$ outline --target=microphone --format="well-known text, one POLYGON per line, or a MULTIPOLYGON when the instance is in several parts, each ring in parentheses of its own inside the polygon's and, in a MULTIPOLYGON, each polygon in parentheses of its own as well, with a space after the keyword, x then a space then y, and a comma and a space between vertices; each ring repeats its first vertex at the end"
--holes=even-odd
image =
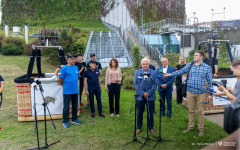
POLYGON ((152 81, 153 82, 154 82, 153 78, 152 78, 150 73, 148 72, 144 73, 145 76, 146 74, 146 78, 144 77, 145 80, 148 76, 152 81))
POLYGON ((212 95, 213 95, 214 91, 214 89, 213 88, 209 88, 209 94, 212 95))
POLYGON ((145 74, 143 75, 144 77, 145 82, 146 81, 148 77, 147 73, 143 73, 145 74))
POLYGON ((163 73, 163 70, 161 69, 160 68, 158 72, 160 73, 163 73))
POLYGON ((138 86, 141 82, 142 78, 142 74, 141 73, 139 77, 138 75, 138 86))
POLYGON ((192 59, 191 64, 194 64, 196 62, 193 60, 192 59))

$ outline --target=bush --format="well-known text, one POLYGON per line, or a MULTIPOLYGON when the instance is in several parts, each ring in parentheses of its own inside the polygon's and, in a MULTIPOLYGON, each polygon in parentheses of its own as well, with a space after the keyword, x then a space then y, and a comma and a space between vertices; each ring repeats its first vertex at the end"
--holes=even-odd
MULTIPOLYGON (((123 67, 125 68, 121 68, 122 76, 122 86, 125 90, 126 89, 134 90, 133 83, 135 69, 132 67, 123 67)), ((103 68, 101 77, 100 78, 102 84, 105 84, 105 78, 107 67, 103 68)))
POLYGON ((39 41, 37 40, 36 40, 30 44, 26 44, 24 51, 24 54, 30 56, 31 56, 32 52, 32 45, 38 45, 39 41))
POLYGON ((133 82, 134 78, 134 76, 126 76, 125 78, 124 76, 123 84, 123 88, 126 89, 134 90, 133 82))
MULTIPOLYGON (((61 37, 59 41, 59 45, 63 46, 63 49, 65 54, 68 53, 76 54, 79 53, 84 54, 88 39, 88 34, 91 32, 87 32, 75 29, 76 28, 72 28, 72 31, 74 30, 74 32, 67 32, 69 31, 65 29, 64 29, 60 31, 61 33, 61 37)), ((58 51, 55 49, 47 49, 43 51, 43 56, 44 54, 47 58, 48 62, 49 62, 54 65, 55 65, 59 63, 58 51)), ((71 26, 70 24, 69 27, 71 26)))
POLYGON ((24 49, 25 45, 25 41, 21 38, 17 37, 8 37, 4 39, 3 44, 1 50, 3 55, 19 55, 23 54, 24 49))
POLYGON ((133 59, 134 63, 133 61, 134 67, 136 69, 138 69, 140 65, 140 47, 136 46, 134 46, 133 49, 133 59))
POLYGON ((180 54, 178 53, 172 52, 172 50, 168 51, 166 55, 163 56, 166 58, 168 58, 169 62, 169 64, 167 65, 174 67, 175 68, 179 61, 180 54))
POLYGON ((102 69, 102 73, 100 77, 100 80, 102 84, 105 84, 105 79, 106 71, 108 67, 106 67, 102 69))
POLYGON ((4 40, 4 36, 0 36, 0 53, 1 51, 2 45, 4 40))

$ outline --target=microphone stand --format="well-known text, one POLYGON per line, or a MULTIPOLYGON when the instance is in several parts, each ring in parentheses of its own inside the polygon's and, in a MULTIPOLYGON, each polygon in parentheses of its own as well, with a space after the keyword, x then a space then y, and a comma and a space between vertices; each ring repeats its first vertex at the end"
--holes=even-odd
MULTIPOLYGON (((143 144, 141 143, 143 142, 138 141, 136 134, 136 123, 137 119, 136 119, 137 105, 137 101, 136 103, 137 99, 137 94, 135 94, 133 99, 131 108, 129 114, 131 114, 132 109, 134 101, 135 99, 135 114, 134 127, 134 131, 133 140, 121 146, 125 146, 131 143, 136 142, 143 144)), ((138 87, 140 85, 141 81, 141 79, 139 79, 138 82, 138 87)))
POLYGON ((47 109, 51 120, 53 124, 54 129, 56 129, 56 127, 53 121, 52 117, 48 108, 47 103, 45 100, 43 93, 44 91, 42 87, 41 82, 37 80, 36 82, 39 86, 40 92, 44 101, 42 105, 44 106, 44 115, 45 131, 45 145, 43 147, 37 148, 33 148, 36 149, 48 149, 49 147, 50 146, 55 144, 61 141, 59 140, 51 144, 48 144, 47 139, 47 131, 46 116, 46 109, 47 109))
MULTIPOLYGON (((158 137, 154 136, 153 137, 157 139, 157 141, 153 148, 155 148, 159 142, 166 141, 171 142, 175 142, 172 140, 167 140, 162 138, 161 133, 161 117, 162 119, 161 109, 159 109, 159 115, 160 113, 159 118, 159 133, 158 137)), ((165 104, 163 102, 162 98, 160 96, 159 103, 159 108, 161 108, 161 102, 164 106, 165 104)))
MULTIPOLYGON (((141 149, 145 146, 147 142, 151 140, 152 141, 157 141, 155 140, 150 139, 149 134, 149 130, 148 132, 149 129, 148 128, 149 118, 150 120, 149 106, 148 95, 146 99, 147 105, 147 137, 141 137, 145 139, 145 141, 141 147, 139 148, 141 149)), ((147 80, 148 78, 143 79, 145 80, 146 92, 147 90, 147 80)))
POLYGON ((34 118, 35 130, 34 128, 35 132, 36 134, 37 132, 37 139, 38 147, 33 149, 37 149, 40 150, 39 139, 38 126, 37 121, 37 117, 36 104, 35 95, 35 91, 39 89, 37 89, 37 84, 33 83, 34 93, 34 107, 33 105, 34 111, 34 116, 35 114, 34 118))

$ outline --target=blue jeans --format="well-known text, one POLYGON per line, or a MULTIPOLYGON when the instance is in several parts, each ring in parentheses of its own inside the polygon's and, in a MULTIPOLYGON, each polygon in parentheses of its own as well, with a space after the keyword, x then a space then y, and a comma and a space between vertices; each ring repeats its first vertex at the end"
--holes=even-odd
POLYGON ((165 115, 165 105, 166 107, 165 102, 165 98, 167 101, 167 115, 171 115, 172 113, 172 91, 159 91, 159 94, 162 99, 160 106, 161 108, 161 114, 164 115, 165 115))
POLYGON ((89 88, 88 90, 89 94, 90 104, 91 109, 91 113, 95 113, 94 100, 94 95, 96 96, 98 111, 99 114, 102 113, 102 109, 101 96, 101 92, 100 88, 93 88, 95 89, 89 88))
POLYGON ((63 115, 63 123, 68 122, 69 120, 69 108, 70 102, 72 99, 72 120, 76 120, 78 119, 77 115, 78 105, 78 94, 64 94, 64 100, 63 115))
MULTIPOLYGON (((137 100, 138 112, 137 119, 137 123, 138 129, 141 129, 143 125, 143 112, 145 107, 145 103, 147 107, 147 102, 146 100, 142 101, 137 100)), ((153 128, 154 124, 153 113, 154 101, 148 101, 149 103, 149 109, 150 119, 148 115, 147 118, 149 119, 148 122, 148 127, 151 131, 153 128)))

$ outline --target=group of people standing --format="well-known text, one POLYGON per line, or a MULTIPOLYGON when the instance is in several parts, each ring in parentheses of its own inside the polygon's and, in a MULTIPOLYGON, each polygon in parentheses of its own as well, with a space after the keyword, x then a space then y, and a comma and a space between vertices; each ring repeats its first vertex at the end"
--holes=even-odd
MULTIPOLYGON (((212 89, 212 77, 216 77, 217 73, 212 71, 210 66, 203 62, 203 52, 197 50, 194 55, 194 63, 187 64, 183 57, 179 57, 179 63, 176 67, 176 72, 175 68, 168 65, 168 59, 164 58, 161 60, 162 66, 155 71, 155 67, 150 64, 150 58, 146 57, 142 60, 140 69, 135 71, 133 84, 136 90, 136 98, 138 110, 137 124, 138 128, 135 133, 139 133, 143 125, 143 113, 145 109, 145 105, 148 104, 148 127, 153 134, 157 133, 153 130, 154 120, 153 116, 155 109, 155 104, 156 96, 155 91, 158 87, 158 93, 160 97, 160 108, 162 117, 166 115, 170 120, 172 113, 172 99, 173 83, 175 80, 175 76, 177 76, 176 80, 177 94, 177 104, 182 103, 181 84, 181 75, 188 72, 189 76, 187 84, 187 101, 189 101, 189 123, 188 128, 183 132, 185 133, 193 130, 195 117, 195 106, 198 110, 198 122, 199 136, 204 135, 203 128, 204 124, 203 111, 203 102, 206 96, 206 82, 212 89), (165 105, 165 100, 166 98, 167 105, 165 105)), ((100 63, 96 61, 96 56, 93 52, 90 56, 90 60, 87 64, 83 62, 82 55, 77 55, 76 57, 78 61, 70 54, 66 55, 67 64, 61 68, 58 79, 63 81, 64 106, 63 111, 63 123, 64 127, 69 127, 69 106, 71 99, 72 101, 73 109, 72 122, 78 124, 82 123, 77 119, 77 111, 78 105, 77 101, 78 92, 80 92, 80 101, 84 86, 88 101, 86 108, 91 108, 91 117, 95 118, 94 95, 96 96, 98 111, 98 115, 103 118, 106 116, 102 113, 101 90, 102 92, 100 77, 102 74, 102 68, 100 63), (78 89, 78 78, 80 78, 80 86, 78 89)), ((115 99, 115 113, 118 118, 119 116, 120 95, 122 75, 117 58, 112 58, 109 63, 109 67, 106 71, 105 80, 105 85, 109 98, 109 108, 111 117, 114 117, 114 97, 115 99)), ((213 97, 209 96, 209 100, 213 97)))
MULTIPOLYGON (((85 108, 88 109, 90 106, 91 112, 91 117, 93 118, 95 117, 94 96, 95 94, 97 102, 98 115, 104 118, 105 116, 102 111, 101 90, 102 92, 101 85, 100 77, 102 74, 102 68, 100 63, 96 61, 96 55, 93 53, 90 54, 90 60, 87 64, 83 61, 83 57, 80 53, 75 56, 69 53, 66 56, 66 63, 63 65, 59 65, 58 69, 56 70, 55 75, 58 74, 58 79, 59 83, 63 85, 64 106, 63 109, 63 126, 67 128, 71 127, 68 122, 69 122, 69 109, 70 101, 72 101, 72 123, 81 124, 81 121, 78 120, 77 112, 78 110, 78 93, 80 96, 80 105, 83 106, 82 101, 82 96, 84 86, 85 88, 85 92, 87 96, 87 104, 85 108), (77 81, 80 80, 80 83, 77 81)), ((115 57, 109 61, 109 67, 106 72, 105 81, 105 86, 108 93, 109 99, 109 103, 110 113, 113 118, 114 115, 114 97, 115 99, 115 112, 117 117, 119 117, 119 109, 121 84, 122 76, 118 61, 115 57)))
MULTIPOLYGON (((168 59, 164 57, 161 61, 163 66, 159 68, 156 71, 150 68, 150 60, 147 58, 142 59, 141 64, 142 68, 136 71, 135 70, 134 81, 133 83, 136 90, 136 97, 138 109, 137 128, 136 133, 139 134, 143 124, 143 111, 146 103, 148 110, 148 127, 152 134, 156 134, 155 130, 153 129, 154 123, 153 115, 154 109, 154 102, 156 98, 155 90, 158 88, 158 93, 160 97, 160 105, 161 115, 165 116, 167 109, 167 118, 171 118, 172 112, 172 99, 173 83, 176 77, 177 98, 176 102, 178 104, 182 103, 182 80, 181 75, 188 73, 187 84, 187 97, 189 112, 189 121, 187 129, 182 132, 184 133, 188 132, 194 129, 195 111, 196 107, 198 111, 198 124, 199 136, 204 136, 204 115, 203 106, 206 96, 207 89, 205 84, 209 83, 208 84, 209 89, 212 89, 212 78, 217 76, 217 67, 213 73, 211 67, 207 64, 203 62, 207 60, 203 60, 204 54, 202 51, 196 51, 194 54, 194 60, 190 63, 186 64, 185 59, 182 57, 179 58, 179 63, 176 67, 176 72, 175 68, 168 65, 168 59), (165 100, 167 101, 167 105, 165 105, 165 100)), ((208 96, 206 99, 211 100, 213 96, 208 96)), ((215 63, 211 63, 216 67, 217 63, 214 59, 215 63)))

